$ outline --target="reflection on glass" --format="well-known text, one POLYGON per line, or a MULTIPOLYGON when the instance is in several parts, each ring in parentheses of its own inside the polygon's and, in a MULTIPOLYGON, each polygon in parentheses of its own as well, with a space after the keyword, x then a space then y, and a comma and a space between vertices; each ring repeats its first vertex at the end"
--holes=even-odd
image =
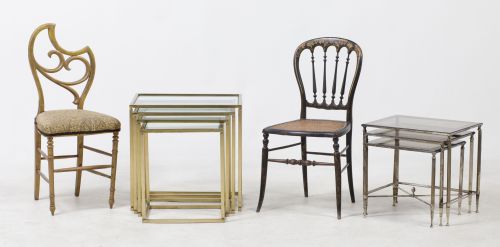
POLYGON ((464 131, 477 126, 481 123, 460 121, 440 119, 419 117, 408 116, 402 115, 396 115, 389 117, 385 118, 364 124, 364 126, 370 127, 374 127, 389 128, 431 132, 447 134, 452 134, 464 131))

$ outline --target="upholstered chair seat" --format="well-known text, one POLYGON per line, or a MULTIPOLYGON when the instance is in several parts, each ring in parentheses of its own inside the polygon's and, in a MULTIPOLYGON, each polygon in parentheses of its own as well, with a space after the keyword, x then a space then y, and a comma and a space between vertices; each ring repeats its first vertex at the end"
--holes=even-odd
POLYGON ((65 110, 52 110, 43 112, 37 115, 35 121, 37 128, 43 135, 50 136, 66 135, 85 134, 100 133, 118 131, 120 130, 120 123, 118 119, 101 113, 86 110, 74 109, 69 109, 65 110))

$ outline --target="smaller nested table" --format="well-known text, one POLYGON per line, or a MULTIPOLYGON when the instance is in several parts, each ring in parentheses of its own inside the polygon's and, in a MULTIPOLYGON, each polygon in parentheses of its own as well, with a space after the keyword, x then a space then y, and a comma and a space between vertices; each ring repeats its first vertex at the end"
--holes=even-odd
POLYGON ((243 204, 242 187, 242 111, 241 96, 237 94, 137 94, 130 105, 131 153, 131 208, 143 218, 143 222, 150 223, 179 223, 212 222, 224 222, 226 216, 242 208, 243 204), (220 191, 150 191, 149 183, 148 133, 199 133, 202 132, 215 132, 220 134, 220 172, 221 186, 220 191), (188 219, 149 219, 149 213, 151 209, 181 209, 220 209, 221 214, 220 218, 188 219), (177 203, 168 205, 163 203, 177 203))
POLYGON ((393 197, 393 206, 397 205, 398 197, 409 197, 414 198, 430 206, 431 218, 431 227, 433 226, 435 191, 439 188, 439 207, 440 225, 442 225, 443 206, 446 206, 446 224, 449 225, 450 207, 451 203, 458 202, 459 213, 460 215, 462 199, 468 196, 469 213, 471 212, 472 196, 476 195, 476 213, 479 206, 482 138, 482 123, 459 121, 399 115, 389 117, 363 124, 363 201, 364 215, 367 215, 368 197, 393 197), (399 150, 427 153, 432 153, 432 168, 431 185, 404 182, 399 180, 399 150), (393 182, 380 186, 374 189, 368 190, 368 146, 394 149, 393 182), (460 146, 460 157, 459 188, 451 188, 451 168, 452 148, 460 146), (469 136, 469 165, 468 190, 463 189, 464 146, 466 142, 469 136), (477 148, 476 175, 476 189, 473 191, 474 136, 477 132, 478 139, 477 148), (440 174, 439 187, 435 187, 436 153, 440 153, 440 174), (392 195, 370 195, 387 187, 392 187, 393 191, 392 195), (415 187, 431 188, 431 195, 415 194, 415 187), (444 170, 445 156, 444 152, 447 152, 446 185, 444 185, 445 168, 444 170), (413 186, 410 193, 399 185, 413 186), (446 190, 446 203, 443 199, 443 190, 446 190), (456 197, 452 199, 452 191, 457 192, 456 197), (430 196, 430 202, 421 199, 430 196), (403 191, 405 195, 399 195, 397 191, 403 191))

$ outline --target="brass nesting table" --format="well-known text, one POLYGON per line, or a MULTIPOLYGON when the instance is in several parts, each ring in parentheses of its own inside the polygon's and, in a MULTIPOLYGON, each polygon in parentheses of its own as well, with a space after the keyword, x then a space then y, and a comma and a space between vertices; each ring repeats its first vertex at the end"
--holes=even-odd
POLYGON ((227 215, 241 210, 243 206, 242 183, 242 100, 240 94, 155 94, 142 93, 135 95, 130 105, 130 161, 130 187, 130 199, 131 209, 142 217, 142 221, 146 223, 201 223, 224 222, 227 215), (211 132, 218 133, 220 137, 220 191, 151 191, 149 184, 149 170, 148 137, 149 133, 199 133, 202 132, 211 132), (149 212, 153 209, 220 209, 220 218, 214 218, 150 219, 149 212), (164 203, 177 203, 169 205, 164 203))
POLYGON ((468 212, 471 213, 472 196, 476 195, 476 212, 478 212, 480 191, 481 158, 482 138, 482 123, 418 117, 399 115, 389 117, 363 124, 363 214, 367 216, 368 198, 373 197, 393 197, 393 207, 398 203, 398 197, 408 197, 417 199, 430 207, 431 217, 431 228, 433 224, 435 201, 435 190, 439 188, 439 207, 440 225, 442 225, 443 208, 446 207, 446 225, 449 225, 450 205, 458 201, 458 215, 461 211, 462 199, 468 197, 468 212), (399 150, 427 153, 432 154, 431 185, 403 182, 399 180, 399 150), (380 186, 374 189, 368 190, 368 146, 394 149, 393 182, 380 186), (452 147, 460 147, 459 182, 459 188, 451 188, 452 152, 452 147), (463 190, 464 162, 464 148, 468 136, 469 140, 468 188, 463 190), (477 132, 476 187, 473 191, 474 141, 474 136, 477 132), (439 186, 435 187, 436 163, 436 153, 440 153, 440 167, 439 186), (387 187, 392 187, 393 195, 371 195, 387 187), (421 194, 415 194, 415 187, 430 188, 431 195, 421 194), (404 189, 400 186, 412 186, 411 192, 404 189), (446 151, 447 157, 446 174, 444 169, 446 151), (430 202, 421 199, 430 196, 430 202), (443 190, 446 190, 446 202, 444 198, 443 190), (397 191, 402 191, 405 195, 399 195, 397 191), (444 179, 446 175, 446 185, 444 185, 444 179), (452 199, 452 191, 456 197, 452 199), (372 129, 367 132, 367 128, 372 129))

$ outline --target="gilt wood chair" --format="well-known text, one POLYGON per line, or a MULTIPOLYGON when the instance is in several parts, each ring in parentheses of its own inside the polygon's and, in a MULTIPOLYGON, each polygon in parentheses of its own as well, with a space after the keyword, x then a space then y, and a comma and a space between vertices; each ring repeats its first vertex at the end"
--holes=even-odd
POLYGON ((357 44, 349 40, 341 38, 328 38, 318 38, 307 41, 299 45, 295 52, 293 61, 295 76, 299 87, 301 103, 300 119, 271 126, 263 129, 262 163, 260 193, 257 212, 260 212, 264 198, 267 175, 268 162, 283 163, 293 165, 302 166, 304 195, 308 198, 308 189, 307 166, 335 166, 337 218, 341 219, 341 173, 347 169, 351 201, 355 203, 352 175, 352 110, 354 96, 362 65, 362 50, 357 44), (312 102, 307 99, 300 66, 300 56, 309 52, 302 52, 307 50, 311 53, 312 75, 312 85, 313 97, 312 102), (311 119, 307 119, 307 108, 313 108, 329 110, 342 110, 346 112, 346 121, 311 119), (333 138, 333 153, 307 151, 307 137, 318 137, 333 138), (291 159, 268 159, 268 152, 301 145, 301 160, 291 159), (293 136, 300 136, 301 142, 268 149, 269 134, 293 136), (323 56, 322 97, 317 95, 317 81, 314 52, 315 48, 321 49, 323 56), (356 58, 350 89, 347 94, 347 102, 344 98, 349 69, 349 61, 354 51, 356 58), (333 156, 333 163, 308 160, 307 154, 333 156), (347 54, 345 60, 344 71, 339 70, 339 53, 346 49, 347 54), (327 84, 331 84, 327 79, 327 72, 333 72, 331 93, 327 100, 327 84), (336 56, 328 64, 327 50, 335 48, 336 56), (339 138, 346 135, 346 147, 339 152, 339 138), (341 155, 346 157, 346 166, 341 169, 341 155), (326 69, 331 64, 335 66, 333 70, 326 69))
POLYGON ((84 102, 94 79, 95 71, 95 60, 92 50, 88 47, 75 51, 64 50, 58 43, 55 36, 55 24, 45 24, 38 27, 33 33, 30 39, 28 50, 30 67, 35 81, 39 97, 38 112, 35 118, 35 173, 34 196, 35 200, 39 200, 40 178, 44 179, 49 184, 50 204, 50 211, 53 216, 55 212, 54 179, 54 173, 76 171, 75 196, 79 196, 82 173, 82 170, 111 179, 109 201, 109 207, 112 208, 114 201, 115 183, 117 159, 118 137, 120 126, 119 120, 110 116, 91 111, 83 110, 84 102), (44 95, 39 75, 61 87, 69 91, 75 97, 73 102, 77 109, 45 110, 44 95), (52 68, 46 68, 39 64, 34 55, 34 45, 38 35, 46 29, 50 42, 54 49, 48 52, 49 57, 57 56, 58 64, 52 68), (77 155, 54 155, 54 137, 77 136, 77 155), (112 133, 112 153, 84 145, 84 135, 112 133), (84 75, 78 80, 67 82, 56 79, 55 74, 63 69, 70 71, 70 65, 73 61, 77 61, 84 65, 85 69, 84 75), (83 166, 83 149, 85 149, 111 157, 111 164, 83 166), (76 167, 54 169, 54 160, 76 158, 76 167), (48 164, 48 177, 41 172, 41 160, 46 160, 48 164), (47 154, 41 148, 41 135, 47 138, 47 154), (80 95, 74 87, 81 84, 85 85, 80 95), (110 176, 97 170, 111 168, 110 176))

